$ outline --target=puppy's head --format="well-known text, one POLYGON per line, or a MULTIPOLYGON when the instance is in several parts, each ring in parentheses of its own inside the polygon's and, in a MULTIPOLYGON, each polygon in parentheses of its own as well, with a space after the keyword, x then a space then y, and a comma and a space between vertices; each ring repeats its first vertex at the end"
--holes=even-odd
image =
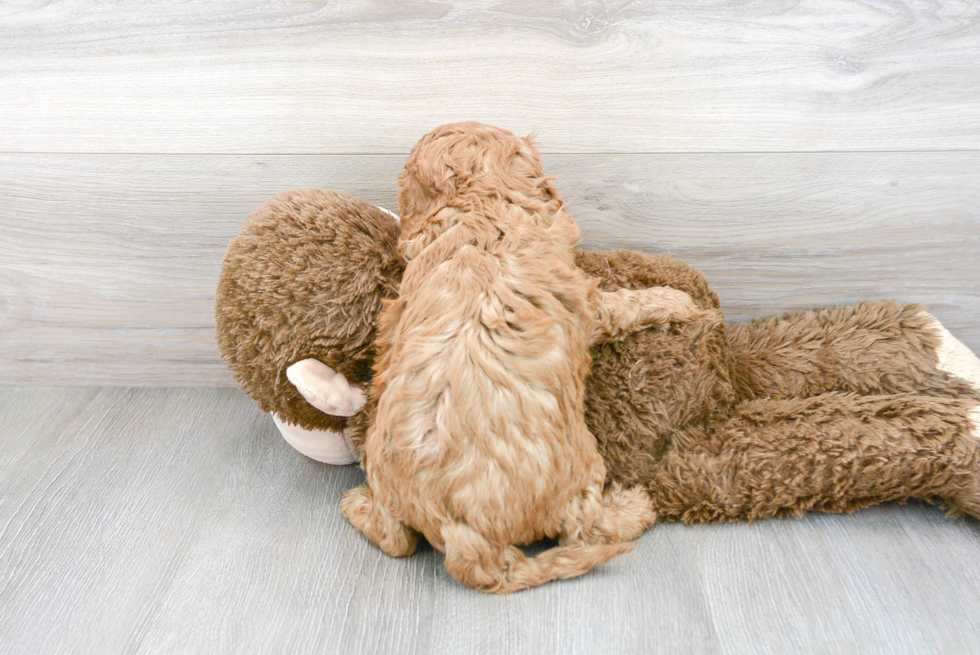
POLYGON ((440 234, 453 225, 461 213, 483 210, 491 202, 503 200, 519 205, 532 212, 541 213, 561 207, 558 194, 542 170, 539 154, 530 137, 520 138, 507 130, 474 122, 463 122, 438 127, 420 140, 413 149, 399 178, 398 202, 402 228, 401 255, 410 260, 440 234))

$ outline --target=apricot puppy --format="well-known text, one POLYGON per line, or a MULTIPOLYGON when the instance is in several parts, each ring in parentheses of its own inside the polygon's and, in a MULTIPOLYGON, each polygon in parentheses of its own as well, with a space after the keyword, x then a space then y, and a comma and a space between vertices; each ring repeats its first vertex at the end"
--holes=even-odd
POLYGON ((539 156, 531 142, 497 128, 472 122, 439 127, 416 144, 400 177, 399 205, 403 229, 399 249, 408 262, 398 299, 388 303, 379 320, 378 356, 371 400, 378 403, 375 422, 366 436, 363 454, 367 483, 347 493, 340 506, 345 518, 389 555, 406 556, 415 551, 417 531, 445 555, 445 568, 461 582, 485 592, 506 593, 581 574, 633 546, 630 542, 656 519, 647 494, 639 488, 602 490, 606 469, 584 419, 584 382, 590 367, 589 347, 595 340, 616 338, 640 328, 690 320, 698 311, 688 294, 667 288, 604 293, 574 265, 572 250, 580 234, 541 168, 539 156), (561 544, 529 559, 515 546, 557 535, 561 544))

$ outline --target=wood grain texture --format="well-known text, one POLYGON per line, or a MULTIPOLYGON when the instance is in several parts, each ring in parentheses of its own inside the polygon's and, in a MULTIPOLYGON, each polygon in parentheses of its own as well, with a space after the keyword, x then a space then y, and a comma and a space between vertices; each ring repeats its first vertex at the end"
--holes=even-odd
MULTIPOLYGON (((373 203, 395 207, 393 181, 404 162, 400 156, 238 156, 0 155, 0 295, 5 301, 0 322, 0 380, 12 382, 106 384, 232 385, 231 377, 217 356, 213 336, 213 296, 224 250, 248 213, 275 192, 302 186, 324 186, 348 191, 373 203)), ((980 293, 975 267, 980 258, 980 153, 814 153, 806 154, 600 155, 548 155, 544 165, 557 179, 590 247, 624 247, 672 254, 703 270, 722 298, 729 320, 742 320, 797 309, 885 297, 926 303, 949 329, 975 350, 980 350, 980 293)))
MULTIPOLYGON (((698 3, 613 0, 302 1, 128 2, 27 0, 0 7, 0 382, 205 386, 234 384, 214 349, 212 303, 222 254, 247 213, 275 192, 302 186, 334 187, 393 208, 395 177, 415 139, 440 123, 472 118, 539 135, 548 171, 556 175, 590 246, 666 251, 704 270, 731 320, 883 296, 923 302, 967 345, 980 351, 980 4, 963 0, 706 0, 698 3)), ((946 653, 975 651, 980 637, 980 534, 977 521, 948 521, 934 508, 885 506, 843 515, 719 526, 655 525, 634 550, 586 576, 501 599, 479 595, 453 582, 430 547, 403 561, 385 557, 339 517, 339 495, 363 480, 360 471, 317 464, 295 453, 242 393, 226 389, 0 387, 0 652, 675 653, 946 653)))
POLYGON ((443 123, 471 118, 541 135, 546 152, 829 151, 980 148, 980 4, 966 0, 871 0, 647 2, 620 0, 478 0, 391 2, 384 0, 277 2, 234 0, 141 4, 79 0, 67 4, 32 0, 0 6, 0 150, 7 152, 276 153, 405 153, 420 135, 443 123))
POLYGON ((398 560, 385 556, 338 516, 339 496, 364 478, 354 467, 329 467, 302 458, 279 438, 271 421, 240 393, 230 390, 0 388, 0 585, 0 651, 14 653, 288 652, 293 653, 703 653, 970 653, 980 638, 980 526, 976 521, 947 520, 935 508, 886 505, 847 515, 808 514, 805 518, 710 526, 656 525, 638 540, 636 550, 576 580, 555 583, 507 597, 482 596, 454 582, 443 569, 441 555, 426 547, 413 557, 398 560))

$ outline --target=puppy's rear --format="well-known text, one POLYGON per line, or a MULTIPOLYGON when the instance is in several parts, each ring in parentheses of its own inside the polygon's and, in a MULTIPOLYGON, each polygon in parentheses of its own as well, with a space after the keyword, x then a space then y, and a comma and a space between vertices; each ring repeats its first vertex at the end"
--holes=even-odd
POLYGON ((492 593, 505 594, 537 586, 551 581, 576 577, 620 554, 632 551, 634 543, 630 542, 596 545, 577 544, 555 547, 529 558, 517 547, 509 545, 502 549, 495 548, 465 523, 443 526, 442 537, 444 541, 445 567, 456 579, 475 589, 492 593))

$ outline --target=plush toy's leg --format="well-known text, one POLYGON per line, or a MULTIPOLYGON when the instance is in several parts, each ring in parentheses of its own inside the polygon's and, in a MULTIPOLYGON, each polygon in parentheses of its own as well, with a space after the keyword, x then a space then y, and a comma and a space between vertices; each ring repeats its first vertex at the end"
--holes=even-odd
POLYGON ((417 536, 414 530, 403 524, 391 515, 387 508, 376 500, 370 488, 365 484, 352 489, 346 493, 340 504, 341 513, 351 524, 388 555, 395 557, 402 557, 410 555, 415 552, 417 545, 417 536))
POLYGON ((671 447, 650 482, 650 491, 661 518, 690 522, 765 518, 788 513, 799 514, 809 510, 844 511, 889 500, 921 499, 980 517, 980 409, 976 400, 910 395, 870 396, 830 393, 807 399, 748 401, 730 420, 680 441, 690 445, 671 447))
MULTIPOLYGON (((980 519, 980 475, 965 477, 961 488, 951 495, 951 502, 953 509, 969 514, 980 519)), ((976 407, 968 413, 968 419, 972 428, 972 433, 976 442, 980 444, 980 407, 976 407)), ((977 456, 973 466, 980 470, 980 456, 977 456)))
POLYGON ((329 430, 308 430, 296 425, 286 424, 278 415, 272 414, 273 420, 285 440, 295 449, 302 454, 317 461, 334 465, 348 465, 356 461, 342 433, 329 430))
POLYGON ((736 364, 732 372, 739 395, 748 398, 788 398, 812 396, 831 391, 852 391, 863 394, 911 393, 956 397, 976 397, 980 389, 980 361, 918 304, 895 304, 891 301, 868 301, 854 305, 790 314, 784 317, 732 325, 728 329, 730 348, 736 364), (946 372, 958 375, 952 380, 946 372), (962 384, 972 380, 972 387, 962 384))
POLYGON ((689 294, 669 287, 654 287, 640 290, 621 289, 615 292, 596 291, 593 300, 596 306, 598 326, 593 338, 593 342, 619 338, 641 329, 653 326, 662 327, 672 322, 688 322, 701 312, 689 294))
MULTIPOLYGON (((965 381, 980 395, 980 359, 973 352, 957 339, 933 316, 925 314, 931 320, 940 340, 937 350, 938 368, 950 375, 965 381)), ((980 517, 980 480, 974 480, 957 496, 955 503, 959 509, 974 516, 980 517)), ((973 435, 980 443, 980 406, 971 410, 968 417, 973 427, 973 435)))
POLYGON ((349 384, 344 377, 325 364, 315 359, 305 359, 292 364, 286 371, 287 377, 310 404, 326 414, 334 416, 347 417, 354 415, 362 408, 366 400, 365 395, 360 389, 349 384))

